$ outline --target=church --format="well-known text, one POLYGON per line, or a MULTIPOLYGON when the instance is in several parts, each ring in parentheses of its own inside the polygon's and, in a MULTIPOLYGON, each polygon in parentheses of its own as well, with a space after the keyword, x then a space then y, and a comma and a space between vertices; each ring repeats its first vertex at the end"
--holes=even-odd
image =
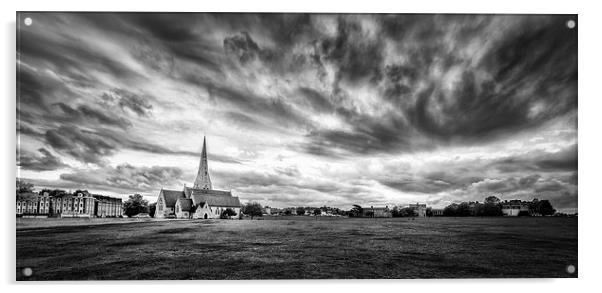
POLYGON ((175 190, 161 189, 158 196, 155 214, 155 218, 205 219, 218 218, 228 209, 231 209, 237 216, 240 215, 241 205, 238 197, 232 196, 231 191, 214 190, 210 179, 207 161, 206 141, 204 137, 200 163, 196 179, 192 188, 185 186, 182 191, 175 190))

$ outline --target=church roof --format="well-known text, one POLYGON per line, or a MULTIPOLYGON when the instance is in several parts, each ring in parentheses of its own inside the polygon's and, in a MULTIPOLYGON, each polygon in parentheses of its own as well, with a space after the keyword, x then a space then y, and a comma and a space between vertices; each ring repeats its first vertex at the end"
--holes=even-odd
POLYGON ((184 187, 184 192, 187 198, 191 198, 191 196, 196 194, 201 195, 208 195, 225 196, 229 196, 231 197, 232 195, 230 191, 224 191, 220 190, 206 189, 194 188, 184 187))
POLYGON ((192 196, 193 204, 197 205, 198 204, 207 203, 211 206, 230 207, 240 207, 241 205, 238 197, 227 196, 213 195, 206 195, 196 194, 192 196))
POLYGON ((197 204, 207 203, 212 206, 235 207, 240 207, 240 201, 238 197, 233 197, 230 191, 212 190, 203 189, 185 188, 184 192, 192 201, 193 205, 199 205, 197 204))
POLYGON ((185 198, 181 198, 177 200, 180 202, 180 207, 182 211, 191 211, 192 205, 192 200, 190 199, 185 198))
POLYGON ((165 205, 168 207, 174 207, 177 200, 181 198, 185 200, 186 197, 182 191, 178 191, 162 189, 161 192, 164 196, 165 200, 165 205))

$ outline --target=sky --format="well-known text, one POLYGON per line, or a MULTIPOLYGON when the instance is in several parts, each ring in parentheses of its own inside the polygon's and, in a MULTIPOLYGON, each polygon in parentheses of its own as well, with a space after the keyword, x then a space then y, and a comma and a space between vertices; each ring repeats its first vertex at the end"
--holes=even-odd
POLYGON ((573 15, 282 14, 23 13, 18 16, 17 59, 17 176, 34 183, 36 188, 87 189, 91 192, 123 197, 139 192, 153 203, 161 188, 180 190, 194 182, 204 135, 207 139, 210 174, 214 189, 229 190, 243 202, 254 201, 274 207, 299 206, 327 206, 350 208, 352 204, 383 206, 421 202, 437 208, 464 201, 481 201, 490 194, 503 199, 547 199, 560 211, 577 212, 577 17, 573 15), (29 26, 22 24, 27 16, 33 21, 29 26))

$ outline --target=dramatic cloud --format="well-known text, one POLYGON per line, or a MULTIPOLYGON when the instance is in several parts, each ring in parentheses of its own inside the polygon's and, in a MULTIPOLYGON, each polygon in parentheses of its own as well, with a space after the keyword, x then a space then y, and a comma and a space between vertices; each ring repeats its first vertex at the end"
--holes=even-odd
POLYGON ((68 165, 63 163, 60 159, 44 148, 40 148, 38 151, 42 156, 31 153, 25 153, 17 154, 17 165, 21 167, 22 169, 40 171, 47 171, 54 170, 65 167, 68 167, 68 165))
POLYGON ((133 191, 144 192, 150 189, 159 189, 164 186, 175 186, 179 185, 179 180, 182 175, 182 169, 171 167, 160 167, 156 166, 148 167, 136 167, 126 164, 113 167, 107 167, 102 169, 84 170, 78 170, 78 172, 61 174, 60 179, 87 185, 93 188, 116 188, 133 191))
POLYGON ((109 93, 104 93, 101 97, 104 103, 111 104, 117 104, 123 110, 129 109, 131 111, 140 116, 146 116, 151 114, 153 108, 149 101, 149 97, 143 97, 136 94, 123 89, 114 89, 109 93))
POLYGON ((20 143, 19 173, 45 186, 83 186, 114 194, 136 192, 155 196, 159 189, 193 182, 203 135, 208 137, 210 172, 217 188, 230 189, 244 200, 258 200, 274 206, 317 204, 347 207, 353 203, 376 205, 424 202, 437 207, 463 200, 481 200, 491 193, 504 199, 548 198, 560 210, 577 210, 577 28, 566 27, 567 20, 577 21, 576 15, 514 15, 226 14, 112 13, 25 13, 34 19, 33 26, 20 26, 18 41, 17 126, 20 143))
POLYGON ((124 129, 132 125, 130 122, 122 118, 115 118, 111 115, 102 111, 102 110, 93 108, 85 105, 82 105, 75 109, 63 103, 56 103, 55 105, 59 107, 63 113, 63 117, 68 119, 72 121, 77 121, 81 122, 85 120, 93 120, 93 123, 98 123, 101 125, 113 125, 124 129))
POLYGON ((510 172, 533 171, 545 172, 566 171, 572 171, 577 170, 578 159, 577 154, 577 145, 575 144, 556 152, 543 152, 539 151, 526 153, 519 157, 509 157, 492 163, 492 166, 501 172, 510 172))

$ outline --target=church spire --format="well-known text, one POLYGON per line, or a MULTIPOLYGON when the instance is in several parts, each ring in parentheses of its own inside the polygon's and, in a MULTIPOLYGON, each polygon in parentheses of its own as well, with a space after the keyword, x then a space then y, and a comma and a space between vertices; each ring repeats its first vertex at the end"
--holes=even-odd
POLYGON ((207 189, 211 190, 212 186, 208 171, 207 157, 205 136, 203 140, 203 145, 199 167, 196 179, 193 188, 198 189, 207 189))

